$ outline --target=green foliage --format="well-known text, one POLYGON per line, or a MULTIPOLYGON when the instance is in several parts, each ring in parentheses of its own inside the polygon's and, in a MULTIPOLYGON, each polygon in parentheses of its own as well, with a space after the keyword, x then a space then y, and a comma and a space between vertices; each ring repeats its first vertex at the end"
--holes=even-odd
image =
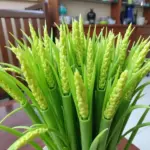
POLYGON ((102 29, 98 36, 95 25, 92 36, 91 33, 92 27, 89 27, 87 36, 84 33, 84 29, 81 15, 79 21, 73 21, 72 30, 71 32, 66 24, 62 24, 58 29, 60 34, 59 38, 53 37, 53 31, 49 37, 46 26, 44 28, 44 33, 43 37, 39 36, 30 24, 31 37, 22 32, 28 41, 27 43, 20 41, 14 37, 18 45, 15 46, 10 43, 9 49, 15 54, 20 63, 20 68, 6 63, 0 63, 0 86, 15 100, 21 104, 21 108, 14 111, 0 121, 1 124, 10 116, 22 109, 28 114, 33 123, 31 127, 18 126, 14 128, 10 128, 0 125, 1 129, 20 137, 15 143, 10 146, 9 150, 17 149, 26 144, 31 144, 35 149, 39 150, 41 149, 32 139, 39 135, 49 150, 54 150, 105 150, 111 150, 116 149, 117 145, 122 137, 131 132, 132 134, 126 148, 127 149, 133 140, 139 128, 150 125, 149 123, 142 123, 150 108, 149 106, 137 105, 137 101, 143 96, 142 92, 145 87, 149 85, 149 82, 142 85, 138 86, 140 82, 150 70, 150 60, 146 59, 150 46, 149 38, 145 40, 141 38, 133 44, 129 52, 129 39, 133 30, 130 24, 124 36, 120 34, 114 35, 113 31, 107 32, 107 29, 102 29), (139 121, 137 125, 122 135, 124 129, 133 110, 138 108, 146 108, 145 112, 139 121), (17 128, 26 129, 25 133, 17 132, 17 128), (134 95, 135 97, 134 102, 130 103, 134 95), (9 72, 16 73, 13 77, 9 72))

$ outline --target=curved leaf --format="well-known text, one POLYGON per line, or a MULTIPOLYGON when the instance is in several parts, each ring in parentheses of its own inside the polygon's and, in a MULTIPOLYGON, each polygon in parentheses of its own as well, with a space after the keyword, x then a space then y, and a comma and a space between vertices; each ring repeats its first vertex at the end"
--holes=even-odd
POLYGON ((107 127, 106 129, 102 130, 97 136, 92 143, 90 147, 90 150, 97 150, 97 148, 99 144, 101 139, 102 139, 105 132, 109 130, 108 129, 107 127))
POLYGON ((147 123, 143 123, 136 126, 132 128, 122 135, 121 138, 122 138, 131 132, 136 130, 142 127, 150 126, 150 122, 145 122, 147 123))
POLYGON ((127 115, 131 113, 133 110, 141 108, 145 108, 150 109, 150 107, 145 105, 135 105, 137 106, 133 106, 128 109, 118 122, 115 127, 113 131, 112 132, 112 133, 109 138, 108 141, 107 146, 111 140, 115 135, 115 134, 118 130, 118 129, 127 115))
MULTIPOLYGON (((129 146, 131 145, 133 140, 137 133, 139 128, 135 130, 134 130, 131 135, 128 141, 128 142, 125 147, 124 150, 128 150, 129 146)), ((146 116, 149 111, 149 109, 146 109, 143 114, 139 120, 137 124, 138 125, 142 123, 146 116)))
POLYGON ((14 114, 23 109, 23 107, 19 107, 21 108, 17 108, 5 116, 0 122, 0 124, 1 124, 9 117, 14 114))
MULTIPOLYGON (((0 130, 2 130, 9 133, 18 137, 20 137, 24 134, 16 130, 9 127, 8 127, 1 125, 0 126, 0 130)), ((30 144, 35 148, 37 148, 37 150, 42 150, 35 142, 29 142, 29 144, 30 144), (39 148, 40 148, 41 149, 39 149, 39 148)))

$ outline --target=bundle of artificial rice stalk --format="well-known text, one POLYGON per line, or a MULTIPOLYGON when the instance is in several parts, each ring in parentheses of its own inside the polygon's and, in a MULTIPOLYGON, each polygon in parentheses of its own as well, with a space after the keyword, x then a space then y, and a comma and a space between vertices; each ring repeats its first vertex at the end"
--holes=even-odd
POLYGON ((149 106, 135 104, 142 96, 142 92, 149 82, 139 86, 140 82, 150 70, 150 60, 146 59, 150 46, 149 38, 145 40, 141 38, 129 48, 129 39, 133 30, 130 24, 124 36, 120 34, 114 35, 113 31, 104 34, 103 30, 96 36, 96 26, 92 36, 90 36, 90 26, 88 36, 84 34, 82 19, 81 16, 79 22, 73 21, 72 29, 71 33, 65 24, 59 26, 60 39, 54 38, 52 34, 48 35, 46 27, 44 29, 44 38, 36 33, 30 24, 31 38, 24 33, 30 44, 27 45, 16 39, 18 46, 11 45, 10 49, 16 56, 20 63, 20 68, 6 63, 1 63, 0 72, 0 86, 15 100, 20 103, 21 107, 12 112, 0 122, 2 124, 6 118, 22 109, 26 112, 34 124, 30 127, 17 127, 11 128, 0 125, 0 129, 20 137, 17 141, 10 146, 7 150, 15 150, 20 148, 26 144, 31 144, 31 146, 38 150, 42 149, 33 139, 39 136, 45 144, 48 150, 115 150, 121 139, 129 133, 132 133, 124 150, 128 149, 140 127, 148 126, 150 123, 142 123, 150 108, 149 106), (145 107, 145 111, 135 127, 122 134, 124 129, 133 110, 145 107), (12 76, 6 71, 11 71, 17 73, 17 77, 12 76), (26 128, 24 133, 19 132, 17 128, 26 128), (27 83, 25 85, 19 79, 19 77, 27 83))

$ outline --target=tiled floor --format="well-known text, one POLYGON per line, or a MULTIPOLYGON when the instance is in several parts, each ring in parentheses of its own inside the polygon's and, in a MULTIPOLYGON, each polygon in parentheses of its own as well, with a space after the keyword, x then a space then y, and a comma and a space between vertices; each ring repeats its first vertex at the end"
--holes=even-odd
MULTIPOLYGON (((141 128, 138 133, 133 142, 139 149, 140 147, 140 150, 150 150, 150 127, 143 127, 145 128, 141 128)), ((136 110, 132 113, 132 114, 130 119, 126 127, 125 131, 126 131, 136 125, 137 122, 140 117, 145 109, 138 109, 136 110)), ((145 94, 138 102, 138 104, 141 104, 150 105, 150 85, 148 86, 147 86, 143 92, 145 94)), ((149 112, 144 121, 145 122, 150 122, 150 112, 149 112)), ((150 81, 150 77, 145 77, 142 82, 143 83, 149 81, 150 81)), ((130 134, 126 136, 128 139, 130 134)))

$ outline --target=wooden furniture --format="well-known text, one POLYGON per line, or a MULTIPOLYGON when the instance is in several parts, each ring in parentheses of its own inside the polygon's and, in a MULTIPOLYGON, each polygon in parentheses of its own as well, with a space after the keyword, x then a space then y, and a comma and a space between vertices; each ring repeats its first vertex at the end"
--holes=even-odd
MULTIPOLYGON (((23 111, 21 111, 17 113, 12 116, 6 120, 6 121, 2 124, 10 127, 19 126, 30 126, 31 124, 31 122, 27 116, 23 111)), ((6 150, 17 138, 5 132, 1 131, 0 132, 0 137, 2 137, 0 141, 0 147, 1 147, 0 149, 2 150, 6 150)), ((19 107, 19 105, 13 101, 8 101, 10 102, 6 102, 0 103, 0 120, 6 115, 13 110, 18 107, 19 107)), ((123 150, 125 145, 126 145, 127 141, 126 139, 123 139, 119 145, 118 146, 118 150, 123 150)), ((23 150, 32 150, 32 148, 28 145, 26 146, 20 149, 23 150)), ((129 150, 139 150, 136 146, 132 145, 131 146, 129 150)), ((44 146, 42 142, 38 139, 36 140, 42 147, 44 146)))
POLYGON ((43 3, 42 2, 28 7, 26 8, 24 9, 27 10, 43 10, 43 3))
MULTIPOLYGON (((126 29, 127 29, 127 25, 122 25, 120 22, 120 16, 121 10, 123 6, 122 4, 122 0, 118 0, 118 2, 116 3, 112 3, 108 4, 111 5, 111 12, 110 16, 116 20, 116 24, 114 25, 107 25, 108 30, 109 29, 114 29, 112 30, 116 33, 121 32, 123 34, 124 34, 126 29)), ((144 12, 144 17, 145 15, 146 20, 148 20, 148 24, 142 26, 134 25, 135 29, 132 35, 130 41, 131 39, 131 46, 134 41, 136 41, 141 35, 143 38, 147 38, 150 34, 150 9, 148 8, 143 8, 144 12)), ((59 24, 59 15, 58 11, 59 7, 59 4, 61 0, 57 0, 53 1, 54 0, 49 0, 48 5, 49 3, 49 11, 50 11, 53 24, 55 23, 59 24)), ((97 25, 97 34, 98 34, 100 30, 105 26, 103 25, 97 25)), ((84 25, 85 34, 87 32, 89 25, 84 25)), ((55 26, 54 25, 54 29, 57 30, 55 26)), ((150 2, 150 0, 145 1, 148 2, 150 2)), ((70 30, 72 26, 70 24, 70 30)), ((56 37, 58 35, 56 31, 56 37)), ((89 1, 92 2, 92 0, 89 1)), ((94 29, 94 27, 91 28, 94 29)), ((90 31, 93 32, 93 30, 90 31)), ((82 0, 84 1, 86 0, 82 0)), ((94 3, 94 0, 93 1, 94 3)), ((87 2, 88 4, 88 1, 87 2)))
MULTIPOLYGON (((1 9, 0 12, 0 62, 3 62, 13 64, 18 66, 19 65, 17 60, 15 56, 7 47, 9 47, 10 46, 9 41, 16 46, 17 46, 15 41, 12 35, 10 34, 12 34, 20 40, 24 40, 27 44, 27 40, 26 39, 23 35, 21 31, 22 30, 28 35, 30 35, 29 26, 29 22, 32 23, 32 24, 36 31, 43 35, 43 26, 45 25, 45 21, 46 21, 48 29, 49 33, 50 32, 51 24, 51 20, 49 16, 48 9, 48 2, 46 1, 42 3, 41 4, 43 9, 39 11, 35 10, 7 10, 1 9)), ((0 89, 0 99, 4 97, 5 97, 5 92, 0 89)))

